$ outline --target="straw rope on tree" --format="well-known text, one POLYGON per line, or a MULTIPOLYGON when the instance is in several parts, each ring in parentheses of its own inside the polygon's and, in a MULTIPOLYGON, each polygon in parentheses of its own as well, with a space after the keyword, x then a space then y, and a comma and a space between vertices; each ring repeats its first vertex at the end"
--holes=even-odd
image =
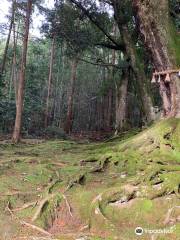
POLYGON ((164 77, 164 81, 166 82, 170 82, 171 81, 170 76, 170 74, 177 73, 180 78, 180 69, 175 69, 177 70, 173 69, 175 70, 169 70, 158 72, 155 71, 153 74, 151 82, 152 83, 160 82, 164 77))

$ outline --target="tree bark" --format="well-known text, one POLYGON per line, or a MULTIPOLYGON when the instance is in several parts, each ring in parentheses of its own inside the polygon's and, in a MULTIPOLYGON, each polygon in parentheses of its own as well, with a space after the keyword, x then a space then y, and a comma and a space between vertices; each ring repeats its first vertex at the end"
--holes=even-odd
POLYGON ((125 18, 122 9, 121 1, 117 0, 113 1, 113 6, 115 14, 115 19, 118 25, 119 30, 121 34, 122 40, 125 46, 125 51, 123 52, 125 56, 127 56, 130 60, 130 61, 136 80, 140 97, 141 105, 140 107, 144 117, 144 122, 149 122, 153 120, 154 119, 153 110, 153 106, 151 97, 147 90, 148 88, 147 78, 144 71, 143 65, 138 61, 139 59, 137 53, 135 44, 129 32, 128 25, 128 24, 125 20, 125 18))
POLYGON ((27 56, 28 41, 29 33, 30 20, 32 9, 32 0, 28 0, 27 5, 26 15, 25 24, 24 35, 22 52, 22 56, 20 70, 19 75, 18 92, 16 110, 16 116, 14 130, 12 138, 13 142, 16 143, 20 141, 20 137, 22 121, 23 106, 24 98, 25 79, 26 62, 27 56))
POLYGON ((106 122, 106 128, 108 131, 112 129, 112 122, 113 106, 113 90, 111 86, 109 90, 108 89, 107 101, 107 105, 106 104, 105 109, 107 106, 107 111, 106 122))
POLYGON ((122 76, 122 80, 120 86, 116 86, 116 116, 115 131, 115 135, 116 135, 124 130, 125 130, 126 117, 127 103, 127 95, 128 83, 129 75, 127 71, 124 71, 122 76))
POLYGON ((78 62, 77 58, 75 58, 72 60, 71 67, 71 78, 69 90, 68 94, 68 98, 67 111, 66 120, 65 124, 64 129, 67 134, 70 134, 72 132, 73 120, 73 104, 74 98, 75 84, 76 78, 77 66, 78 62))
POLYGON ((0 72, 0 80, 4 72, 5 68, 6 61, 8 49, 9 48, 9 44, 12 30, 14 20, 15 6, 15 1, 12 1, 12 14, 10 22, 8 34, 5 47, 2 61, 0 72))
MULTIPOLYGON (((158 1, 138 0, 133 0, 133 4, 137 25, 140 33, 141 33, 143 41, 148 51, 151 53, 152 61, 155 71, 164 71, 178 68, 180 64, 180 57, 179 53, 180 49, 180 38, 171 21, 169 11, 169 5, 168 0, 162 0, 160 4, 158 1)), ((171 73, 170 76, 170 82, 165 81, 166 76, 160 76, 159 88, 163 103, 164 117, 180 117, 180 80, 177 73, 171 73)))
MULTIPOLYGON (((108 56, 108 65, 109 63, 108 71, 108 75, 109 87, 108 92, 106 98, 107 102, 105 104, 105 111, 106 113, 105 118, 106 126, 105 126, 108 131, 112 130, 113 116, 113 103, 114 97, 113 93, 114 79, 114 75, 115 69, 114 67, 116 63, 116 53, 115 49, 112 49, 111 53, 108 56)), ((117 29, 116 23, 114 23, 112 31, 113 32, 113 36, 116 37, 117 29)))
MULTIPOLYGON (((109 80, 111 81, 111 85, 109 90, 108 93, 108 100, 107 117, 107 126, 110 131, 112 127, 112 122, 113 106, 113 91, 112 87, 114 78, 114 67, 112 67, 111 66, 110 71, 109 75, 110 73, 109 80)), ((115 50, 112 50, 112 59, 111 61, 112 65, 115 65, 116 59, 116 54, 115 50)), ((114 25, 113 30, 113 34, 115 37, 116 33, 116 25, 114 25)))
POLYGON ((17 46, 18 36, 19 23, 18 22, 17 31, 16 30, 15 20, 14 18, 13 25, 13 57, 12 61, 11 78, 11 84, 15 85, 14 86, 15 100, 17 105, 18 86, 17 79, 17 71, 16 69, 17 65, 17 61, 16 50, 17 46))
POLYGON ((51 49, 50 62, 49 67, 49 71, 48 86, 48 91, 46 101, 46 107, 45 114, 44 125, 46 129, 48 125, 49 115, 49 103, 51 91, 52 79, 53 65, 54 59, 55 41, 55 37, 53 37, 51 49))
POLYGON ((121 28, 122 38, 126 45, 126 50, 129 57, 130 57, 131 63, 135 77, 137 85, 137 90, 139 94, 140 102, 140 110, 141 108, 144 123, 146 123, 151 122, 154 118, 153 109, 153 105, 151 97, 149 92, 148 91, 148 85, 147 78, 144 71, 144 67, 137 61, 139 60, 137 55, 136 48, 132 40, 128 30, 127 27, 122 25, 121 28))

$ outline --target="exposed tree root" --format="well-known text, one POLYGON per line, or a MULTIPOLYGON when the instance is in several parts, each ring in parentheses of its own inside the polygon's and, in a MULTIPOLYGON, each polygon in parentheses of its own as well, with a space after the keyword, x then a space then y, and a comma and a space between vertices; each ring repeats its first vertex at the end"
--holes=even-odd
POLYGON ((103 156, 101 160, 99 162, 97 166, 92 168, 90 171, 90 173, 94 173, 101 172, 105 171, 107 169, 110 162, 110 159, 113 157, 111 156, 103 156))
POLYGON ((30 207, 36 207, 34 206, 38 205, 38 201, 34 201, 36 202, 32 202, 26 203, 21 207, 13 209, 12 208, 12 212, 15 212, 20 211, 26 209, 30 207))
POLYGON ((13 160, 4 161, 0 161, 0 172, 1 174, 5 171, 12 167, 14 165, 12 164, 18 163, 23 161, 25 160, 15 159, 11 159, 13 160))
POLYGON ((21 225, 29 227, 39 232, 48 236, 51 236, 51 234, 43 229, 39 227, 29 223, 25 221, 20 220, 13 212, 11 209, 10 203, 9 201, 5 209, 6 210, 11 214, 12 218, 16 219, 21 225))
POLYGON ((48 236, 51 236, 51 234, 45 230, 35 225, 28 223, 24 221, 20 221, 21 225, 29 227, 39 232, 48 236))
POLYGON ((86 165, 88 163, 94 163, 98 161, 99 159, 98 158, 93 156, 94 157, 90 157, 86 159, 81 160, 80 163, 81 166, 86 165))
POLYGON ((54 180, 50 186, 48 186, 47 191, 48 195, 49 194, 53 192, 53 188, 58 184, 62 182, 62 180, 60 179, 56 179, 58 180, 54 180))
MULTIPOLYGON (((93 199, 91 209, 91 215, 94 213, 102 216, 102 217, 105 221, 109 221, 108 216, 106 216, 105 211, 106 207, 110 204, 118 201, 119 202, 124 203, 122 202, 127 202, 134 198, 135 198, 135 192, 134 190, 130 191, 120 188, 112 188, 100 194, 95 198, 93 199)), ((92 221, 92 216, 90 216, 89 228, 91 227, 92 221)))
POLYGON ((33 217, 32 218, 32 222, 36 221, 38 218, 39 217, 41 216, 44 206, 49 202, 49 200, 55 196, 55 194, 50 194, 52 195, 49 195, 43 199, 41 201, 39 204, 38 208, 33 217))
POLYGON ((68 201, 66 196, 64 194, 62 195, 66 203, 66 205, 68 209, 68 211, 71 217, 73 217, 72 210, 70 205, 68 201))
POLYGON ((64 192, 68 191, 70 189, 75 185, 77 184, 84 185, 85 184, 86 176, 87 173, 81 173, 83 174, 78 174, 78 175, 73 178, 75 179, 70 180, 68 185, 64 192))
POLYGON ((170 192, 167 191, 167 188, 163 187, 165 188, 160 189, 159 191, 155 191, 150 194, 147 194, 150 196, 146 196, 151 200, 155 200, 154 199, 162 197, 166 195, 172 194, 174 191, 173 190, 170 192))
MULTIPOLYGON (((93 199, 91 206, 91 215, 95 214, 96 215, 101 215, 102 218, 106 221, 107 221, 109 220, 105 217, 100 208, 100 202, 102 199, 102 197, 103 193, 100 194, 93 199)), ((91 224, 92 216, 90 216, 89 221, 89 225, 88 223, 89 229, 91 228, 91 224)))
POLYGON ((142 196, 146 197, 150 199, 154 199, 160 197, 174 193, 175 193, 178 198, 180 197, 179 190, 180 179, 179 170, 179 166, 174 165, 160 165, 158 168, 157 165, 153 168, 153 167, 148 168, 145 173, 143 178, 139 181, 141 182, 143 188, 144 182, 146 185, 146 190, 144 191, 142 187, 142 196))
POLYGON ((10 214, 12 218, 15 218, 15 216, 12 211, 11 208, 11 207, 9 200, 5 209, 6 212, 7 210, 10 214))
POLYGON ((171 216, 173 211, 175 208, 179 208, 180 210, 180 206, 175 206, 171 208, 170 208, 167 213, 165 217, 165 219, 163 223, 164 223, 164 225, 168 224, 170 221, 171 216))
MULTIPOLYGON (((22 160, 18 159, 11 159, 13 160, 4 161, 0 161, 0 166, 2 166, 2 167, 7 164, 9 164, 18 163, 22 161, 22 160)), ((24 161, 25 160, 23 160, 23 161, 24 161)))
POLYGON ((52 162, 49 164, 54 165, 59 167, 63 167, 67 165, 66 163, 56 162, 52 162))
POLYGON ((0 195, 3 196, 15 196, 15 195, 19 196, 34 195, 38 194, 40 192, 38 191, 30 191, 26 192, 14 191, 15 192, 11 191, 13 192, 8 192, 0 195))

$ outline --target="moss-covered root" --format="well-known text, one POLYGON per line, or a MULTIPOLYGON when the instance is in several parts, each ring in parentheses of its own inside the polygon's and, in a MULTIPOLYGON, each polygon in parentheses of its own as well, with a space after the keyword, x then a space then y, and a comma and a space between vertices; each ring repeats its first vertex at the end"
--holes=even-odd
POLYGON ((152 175, 153 177, 151 180, 145 181, 146 185, 142 185, 140 186, 140 190, 138 194, 139 197, 144 197, 149 199, 153 199, 167 195, 172 194, 176 194, 177 197, 180 198, 180 174, 176 172, 172 172, 166 173, 168 172, 164 172, 158 173, 160 172, 154 172, 157 173, 152 175))
POLYGON ((62 197, 58 192, 57 194, 53 194, 49 195, 43 199, 41 203, 39 205, 36 212, 35 213, 32 219, 32 221, 36 222, 36 224, 37 224, 44 229, 49 229, 49 227, 51 227, 56 217, 56 213, 62 199, 62 197))
POLYGON ((180 123, 179 119, 177 119, 171 118, 173 119, 163 120, 153 125, 152 127, 129 139, 122 144, 121 144, 119 149, 120 151, 137 150, 141 152, 149 152, 149 153, 157 149, 163 149, 169 146, 172 150, 176 149, 180 149, 180 133, 179 135, 180 127, 180 123))
POLYGON ((94 228, 97 232, 99 228, 102 231, 104 231, 111 235, 116 233, 116 229, 115 227, 108 218, 105 211, 108 204, 113 203, 118 201, 119 202, 124 203, 122 202, 127 202, 131 199, 135 197, 135 192, 134 190, 128 191, 122 188, 111 188, 106 191, 100 194, 95 198, 93 200, 90 208, 89 227, 92 231, 94 228))

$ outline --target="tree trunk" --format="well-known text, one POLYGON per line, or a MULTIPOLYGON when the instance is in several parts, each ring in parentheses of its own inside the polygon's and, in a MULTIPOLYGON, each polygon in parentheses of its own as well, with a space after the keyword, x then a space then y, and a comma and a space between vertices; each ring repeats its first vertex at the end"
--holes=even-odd
MULTIPOLYGON (((178 68, 180 64, 180 38, 171 21, 169 13, 169 5, 168 0, 162 0, 160 4, 158 1, 140 0, 133 0, 133 6, 135 11, 135 15, 138 27, 141 34, 143 38, 144 43, 149 52, 151 53, 152 61, 154 68, 157 72, 170 70, 178 68)), ((166 74, 160 76, 159 86, 160 94, 162 98, 163 103, 164 117, 180 117, 180 80, 177 73, 171 73, 170 76, 170 81, 166 81, 166 74)))
POLYGON ((23 106, 24 98, 25 79, 26 62, 27 56, 28 40, 29 32, 30 20, 32 9, 32 0, 28 0, 27 5, 26 15, 25 24, 24 37, 23 41, 22 56, 20 70, 19 75, 18 92, 16 110, 16 116, 14 130, 12 138, 13 142, 15 143, 19 142, 20 138, 21 129, 22 121, 23 106))
POLYGON ((46 101, 46 105, 45 116, 44 125, 46 129, 48 125, 49 115, 49 103, 51 91, 52 79, 53 66, 54 58, 55 42, 55 37, 53 37, 51 49, 50 62, 49 67, 49 71, 48 86, 48 91, 46 101))
POLYGON ((124 55, 128 57, 130 60, 131 65, 133 69, 134 74, 136 78, 139 93, 141 102, 141 106, 140 106, 143 113, 144 118, 144 122, 148 122, 152 121, 154 117, 153 114, 153 107, 152 100, 149 93, 148 92, 148 85, 146 76, 142 65, 139 61, 138 55, 137 53, 135 44, 129 32, 128 25, 128 24, 125 20, 125 18, 122 9, 121 1, 115 0, 117 1, 113 1, 113 6, 115 14, 115 19, 118 25, 118 27, 122 37, 122 42, 124 43, 125 47, 124 55))
POLYGON ((71 77, 70 86, 68 94, 68 98, 67 111, 66 120, 64 128, 65 132, 69 134, 72 132, 73 118, 73 102, 74 98, 75 84, 76 78, 77 66, 78 62, 77 58, 75 58, 72 60, 71 67, 71 77))
POLYGON ((141 108, 143 119, 144 117, 143 122, 146 123, 151 122, 154 118, 153 109, 153 105, 151 97, 149 92, 148 91, 148 85, 147 78, 145 74, 143 66, 140 65, 142 64, 138 61, 139 59, 136 50, 136 48, 132 40, 128 30, 126 26, 121 26, 121 31, 123 40, 126 44, 126 49, 127 53, 130 58, 132 67, 133 68, 133 72, 135 76, 137 88, 138 94, 139 92, 140 102, 140 110, 141 108))
MULTIPOLYGON (((108 69, 108 81, 110 81, 110 85, 107 96, 107 105, 105 107, 106 111, 107 109, 106 120, 106 124, 107 130, 112 130, 113 116, 113 87, 111 86, 114 86, 114 68, 113 66, 108 69)), ((110 64, 115 65, 116 61, 116 52, 113 48, 111 55, 109 55, 108 56, 108 61, 110 64), (111 56, 111 59, 110 57, 111 56)), ((112 29, 114 37, 116 37, 117 27, 115 22, 112 29)))
POLYGON ((124 71, 123 75, 122 76, 122 80, 120 86, 116 86, 116 116, 115 131, 115 135, 125 129, 126 118, 127 102, 127 97, 128 81, 129 75, 127 71, 124 71))
MULTIPOLYGON (((110 73, 109 80, 111 81, 110 85, 111 84, 110 88, 108 92, 108 101, 107 118, 107 127, 108 127, 110 131, 112 127, 112 121, 113 105, 113 91, 112 87, 114 78, 114 67, 112 67, 111 66, 110 71, 109 75, 110 73)), ((115 65, 116 61, 116 54, 115 50, 112 50, 112 59, 111 61, 112 65, 115 65)), ((113 32, 114 37, 116 34, 116 26, 114 23, 113 32)))
POLYGON ((17 105, 18 86, 17 79, 17 73, 16 69, 17 61, 16 50, 17 46, 18 36, 19 22, 17 28, 17 34, 16 31, 15 20, 13 23, 13 58, 12 63, 11 78, 11 82, 12 82, 14 86, 15 100, 17 105))
POLYGON ((7 38, 4 52, 1 66, 0 73, 0 80, 4 72, 6 62, 7 54, 9 46, 10 39, 13 25, 14 19, 15 5, 15 1, 13 1, 12 4, 12 14, 10 22, 8 35, 7 38))
POLYGON ((113 105, 113 90, 111 86, 109 90, 108 89, 107 102, 107 106, 105 106, 105 108, 107 107, 107 111, 106 122, 106 126, 108 131, 112 129, 112 117, 113 109, 112 111, 113 105))

